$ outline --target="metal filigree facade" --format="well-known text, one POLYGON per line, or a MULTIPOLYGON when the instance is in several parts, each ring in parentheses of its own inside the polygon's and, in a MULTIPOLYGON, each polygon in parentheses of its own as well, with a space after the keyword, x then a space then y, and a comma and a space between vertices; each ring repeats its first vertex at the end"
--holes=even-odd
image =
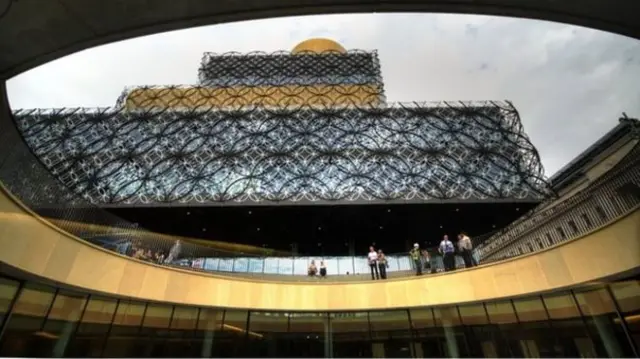
POLYGON ((125 89, 114 108, 92 109, 21 110, 14 113, 16 123, 33 152, 59 181, 86 200, 97 205, 138 205, 235 203, 397 201, 523 200, 536 201, 548 194, 537 152, 525 135, 516 110, 508 102, 387 104, 384 100, 384 90, 377 52, 347 51, 321 53, 300 52, 204 55, 199 71, 199 84, 184 86, 147 86, 125 89))
POLYGON ((537 152, 524 133, 516 110, 508 103, 483 102, 479 103, 430 103, 389 105, 384 107, 312 107, 280 108, 257 106, 226 110, 178 109, 158 109, 130 111, 122 109, 98 109, 22 110, 14 113, 15 121, 32 150, 62 183, 92 203, 106 205, 248 203, 343 201, 383 201, 538 200, 548 194, 537 152))
POLYGON ((129 110, 145 110, 157 108, 174 108, 225 109, 252 106, 287 107, 344 107, 381 106, 385 103, 384 89, 377 52, 351 51, 347 52, 311 53, 305 52, 294 54, 288 52, 239 54, 235 53, 222 54, 204 53, 199 72, 199 85, 165 86, 144 86, 127 88, 118 99, 116 106, 129 110))

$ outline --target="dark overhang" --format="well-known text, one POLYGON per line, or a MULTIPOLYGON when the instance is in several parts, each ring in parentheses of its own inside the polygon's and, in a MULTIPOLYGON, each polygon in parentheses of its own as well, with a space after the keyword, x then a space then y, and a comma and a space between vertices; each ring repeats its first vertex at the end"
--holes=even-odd
POLYGON ((0 79, 7 79, 29 69, 69 54, 95 46, 138 36, 191 27, 253 19, 299 15, 339 13, 390 12, 436 12, 481 14, 539 19, 574 24, 608 31, 640 39, 640 2, 633 0, 456 0, 280 0, 241 1, 221 0, 153 0, 61 0, 53 1, 31 0, 0 0, 0 79))

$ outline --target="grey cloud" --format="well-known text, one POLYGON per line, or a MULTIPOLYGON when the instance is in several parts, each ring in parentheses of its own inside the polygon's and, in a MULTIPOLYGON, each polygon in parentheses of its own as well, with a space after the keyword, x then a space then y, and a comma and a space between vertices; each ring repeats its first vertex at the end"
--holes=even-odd
POLYGON ((7 83, 12 107, 111 106, 125 85, 195 83, 201 53, 205 51, 221 52, 262 50, 267 51, 286 50, 308 37, 323 36, 334 38, 348 48, 378 49, 388 98, 392 101, 453 100, 512 100, 520 112, 526 130, 539 150, 548 174, 552 174, 612 127, 623 110, 631 116, 640 116, 640 41, 588 29, 547 22, 496 17, 431 14, 371 14, 355 15, 312 16, 255 21, 185 30, 126 41, 88 50, 51 63, 18 76, 7 83))

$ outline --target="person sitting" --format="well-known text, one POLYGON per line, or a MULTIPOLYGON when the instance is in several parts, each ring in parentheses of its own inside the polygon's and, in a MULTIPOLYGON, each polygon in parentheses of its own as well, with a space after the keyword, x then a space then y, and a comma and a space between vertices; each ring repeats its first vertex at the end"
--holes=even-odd
POLYGON ((321 260, 320 265, 320 274, 321 278, 325 278, 327 274, 326 266, 323 260, 322 262, 321 260))
POLYGON ((317 268, 314 260, 312 260, 308 268, 308 274, 311 278, 312 277, 316 276, 317 272, 317 268))

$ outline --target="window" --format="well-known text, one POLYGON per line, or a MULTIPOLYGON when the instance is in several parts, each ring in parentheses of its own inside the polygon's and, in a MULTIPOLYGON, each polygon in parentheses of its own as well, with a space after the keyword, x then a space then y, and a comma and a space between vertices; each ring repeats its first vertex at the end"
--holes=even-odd
MULTIPOLYGON (((86 303, 85 295, 63 292, 59 292, 56 296, 49 310, 49 314, 45 323, 42 328, 42 334, 57 338, 49 343, 49 347, 45 349, 54 357, 63 357, 72 334, 75 330, 86 303)), ((43 342, 43 349, 45 347, 43 342)))
POLYGON ((608 218, 607 214, 606 213, 603 209, 603 208, 597 205, 594 208, 596 212, 602 221, 606 221, 608 218))
POLYGON ((198 320, 194 337, 193 351, 191 357, 200 357, 209 358, 213 356, 215 340, 219 337, 221 332, 224 318, 224 311, 222 310, 211 308, 200 308, 198 315, 198 320))
POLYGON ((324 351, 330 349, 324 344, 328 339, 325 334, 330 325, 327 313, 293 313, 289 318, 290 353, 294 356, 303 357, 330 357, 333 355, 324 351))
POLYGON ((97 296, 91 296, 88 301, 75 334, 69 344, 65 355, 69 357, 101 357, 106 335, 109 330, 112 319, 113 320, 118 304, 117 300, 113 299, 102 298, 97 296))
POLYGON ((567 223, 572 232, 572 234, 577 234, 579 230, 576 224, 573 220, 571 220, 567 223))
POLYGON ((370 341, 370 332, 368 314, 367 312, 346 312, 342 313, 330 313, 330 320, 332 332, 333 348, 333 354, 335 358, 344 357, 373 357, 372 347, 370 341))
POLYGON ((250 313, 249 330, 246 337, 249 342, 246 348, 248 350, 245 355, 252 357, 287 357, 291 356, 289 351, 290 341, 288 337, 289 323, 289 313, 281 312, 264 312, 252 311, 250 313))
POLYGON ((470 304, 468 305, 460 305, 459 308, 460 315, 463 325, 484 325, 489 323, 489 321, 483 305, 481 304, 470 304))
POLYGON ((20 293, 14 304, 12 314, 6 323, 4 334, 0 341, 0 356, 5 357, 16 357, 20 356, 33 357, 52 357, 51 346, 55 338, 51 335, 42 331, 45 321, 50 309, 56 292, 51 288, 33 284, 27 284, 20 293))
POLYGON ((553 245, 554 243, 552 236, 551 237, 550 233, 545 233, 545 237, 546 237, 549 244, 549 245, 553 245))
POLYGON ((632 281, 619 282, 611 285, 611 289, 625 321, 630 332, 631 336, 636 344, 636 347, 640 348, 640 281, 636 280, 630 280, 632 281))
POLYGON ((582 213, 584 214, 581 214, 581 217, 587 227, 587 228, 591 229, 591 228, 593 225, 589 217, 586 213, 582 213))
POLYGON ((556 230, 559 235, 561 239, 561 240, 565 240, 567 237, 565 233, 565 232, 562 227, 556 227, 556 230))
POLYGON ((0 323, 3 323, 4 317, 8 311, 14 298, 18 291, 19 286, 19 282, 3 278, 0 278, 0 323))
POLYGON ((517 318, 512 305, 510 301, 502 301, 500 302, 489 302, 485 304, 486 308, 489 319, 492 324, 508 324, 517 323, 517 318))
POLYGON ((548 311, 554 336, 561 356, 570 357, 598 357, 594 344, 577 307, 575 300, 570 293, 560 293, 556 294, 543 296, 543 300, 548 311))
POLYGON ((606 288, 594 288, 575 292, 575 298, 588 326, 589 332, 594 343, 594 347, 599 357, 628 357, 633 356, 633 351, 627 340, 622 326, 616 312, 614 302, 606 288))
POLYGON ((147 307, 145 303, 124 300, 120 301, 115 313, 109 335, 104 346, 103 356, 110 357, 135 357, 149 355, 145 353, 146 346, 139 344, 142 323, 147 307))
POLYGON ((407 357, 411 356, 411 336, 409 319, 407 310, 388 310, 386 311, 373 311, 369 313, 369 317, 371 337, 373 344, 372 348, 374 357, 407 357))
POLYGON ((526 322, 545 321, 548 319, 546 311, 544 306, 540 298, 534 297, 536 298, 519 299, 515 299, 513 302, 518 318, 519 322, 526 322))

